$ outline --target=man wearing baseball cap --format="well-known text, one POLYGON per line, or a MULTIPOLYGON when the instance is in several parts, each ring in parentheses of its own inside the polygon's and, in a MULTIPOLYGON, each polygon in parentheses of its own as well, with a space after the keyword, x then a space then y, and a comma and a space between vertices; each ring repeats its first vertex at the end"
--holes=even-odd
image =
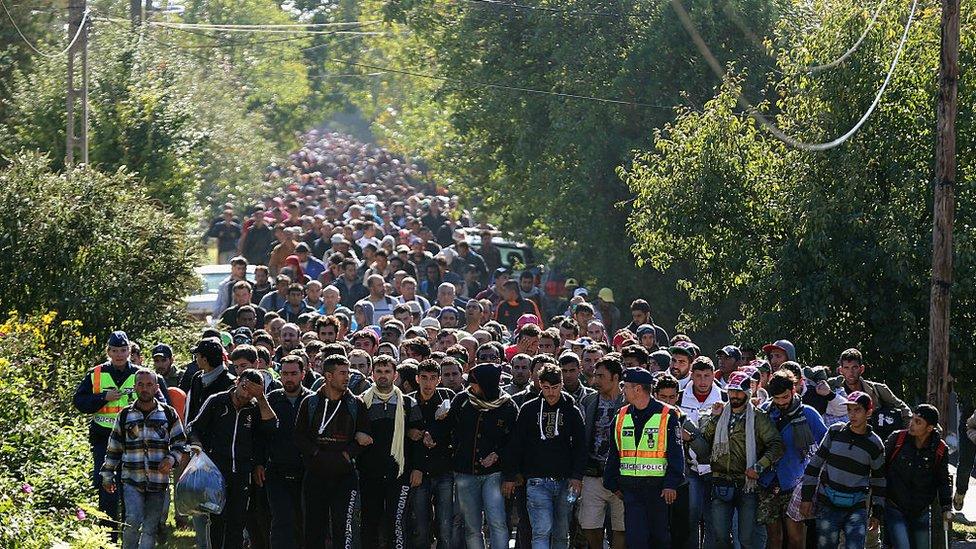
POLYGON ((888 491, 885 510, 885 527, 891 546, 897 549, 917 549, 929 546, 930 532, 930 504, 938 498, 945 521, 951 521, 953 514, 951 507, 952 489, 948 466, 948 446, 942 438, 939 426, 940 415, 938 409, 929 404, 920 404, 915 408, 913 417, 907 429, 894 431, 885 442, 888 491))
POLYGON ((730 549, 735 541, 743 549, 756 548, 754 536, 758 501, 757 490, 759 477, 782 457, 784 450, 782 438, 766 412, 753 405, 751 398, 752 379, 748 374, 737 372, 730 377, 727 386, 729 403, 719 402, 713 404, 711 414, 702 418, 700 436, 711 445, 712 451, 710 458, 712 477, 712 530, 715 535, 715 548, 730 549), (736 514, 738 519, 738 531, 733 531, 732 522, 736 514))
POLYGON ((654 376, 644 368, 626 368, 623 377, 623 391, 627 404, 618 411, 613 424, 604 476, 604 487, 623 500, 626 545, 633 548, 650 547, 670 547, 669 508, 677 497, 677 489, 684 481, 684 459, 678 433, 680 426, 679 414, 675 409, 652 398, 654 376))
POLYGON ((168 387, 178 387, 181 378, 183 374, 183 370, 178 367, 174 362, 173 353, 171 346, 164 344, 157 344, 152 349, 152 357, 154 368, 157 374, 163 377, 168 387))
POLYGON ((868 421, 874 409, 873 399, 866 392, 854 391, 847 396, 848 422, 831 425, 806 468, 802 482, 800 514, 806 517, 812 516, 815 496, 817 501, 816 529, 820 547, 837 547, 840 532, 844 532, 846 548, 864 548, 868 530, 877 531, 885 504, 886 485, 885 470, 885 448, 880 438, 872 429, 868 421))
POLYGON ((716 357, 717 360, 716 381, 721 387, 724 387, 728 379, 737 368, 742 359, 742 354, 738 347, 731 345, 727 345, 716 351, 716 357))
POLYGON ((772 372, 777 371, 782 364, 787 361, 796 361, 796 354, 795 347, 789 340, 781 339, 769 344, 763 346, 762 350, 766 355, 772 372))

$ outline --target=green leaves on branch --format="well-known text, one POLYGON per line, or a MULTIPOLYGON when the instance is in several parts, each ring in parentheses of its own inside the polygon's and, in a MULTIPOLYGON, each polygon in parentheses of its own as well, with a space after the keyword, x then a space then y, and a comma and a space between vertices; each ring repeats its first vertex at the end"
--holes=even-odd
POLYGON ((6 213, 0 224, 0 311, 58 311, 63 318, 81 320, 85 331, 100 338, 113 329, 124 329, 135 336, 165 325, 180 325, 186 320, 182 298, 193 290, 197 282, 192 270, 197 251, 183 221, 155 206, 131 175, 123 173, 105 174, 94 170, 76 169, 61 175, 51 172, 47 159, 33 153, 12 157, 10 166, 0 173, 0 209, 6 213))

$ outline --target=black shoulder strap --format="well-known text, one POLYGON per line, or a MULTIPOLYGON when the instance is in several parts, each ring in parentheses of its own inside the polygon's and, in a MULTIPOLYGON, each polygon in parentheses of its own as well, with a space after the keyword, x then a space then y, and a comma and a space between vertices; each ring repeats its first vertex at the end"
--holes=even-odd
POLYGON ((316 412, 319 400, 319 396, 317 392, 311 395, 306 399, 308 408, 307 407, 308 419, 309 426, 311 429, 314 425, 314 416, 316 412))
POLYGON ((344 394, 343 399, 346 403, 353 425, 355 426, 357 422, 358 414, 359 410, 357 404, 357 399, 353 397, 348 391, 344 394))

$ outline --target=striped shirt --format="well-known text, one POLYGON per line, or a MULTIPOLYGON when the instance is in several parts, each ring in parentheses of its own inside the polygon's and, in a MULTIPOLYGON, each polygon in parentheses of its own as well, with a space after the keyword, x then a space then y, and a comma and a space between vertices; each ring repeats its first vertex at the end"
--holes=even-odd
POLYGON ((802 482, 802 501, 813 501, 816 493, 826 496, 826 489, 846 494, 870 494, 871 506, 877 511, 883 507, 886 487, 884 445, 879 436, 868 426, 868 431, 864 434, 855 434, 845 422, 832 425, 824 437, 817 451, 811 458, 805 470, 802 482))
POLYGON ((145 414, 133 403, 121 411, 110 435, 104 462, 101 471, 103 482, 113 481, 117 470, 121 469, 122 482, 133 486, 141 491, 154 492, 165 490, 169 484, 169 475, 160 473, 158 469, 161 461, 168 456, 173 457, 175 466, 186 451, 186 437, 182 424, 173 408, 157 401, 155 409, 145 414))

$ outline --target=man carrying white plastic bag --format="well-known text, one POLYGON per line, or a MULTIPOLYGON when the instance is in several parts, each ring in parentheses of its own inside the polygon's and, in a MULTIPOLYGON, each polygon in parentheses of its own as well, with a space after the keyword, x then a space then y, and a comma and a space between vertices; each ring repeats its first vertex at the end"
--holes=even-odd
POLYGON ((123 536, 123 549, 150 549, 155 547, 156 533, 164 507, 164 496, 169 487, 171 469, 186 455, 186 438, 183 427, 175 410, 170 406, 156 400, 157 377, 154 371, 140 368, 135 375, 135 390, 138 400, 121 410, 109 438, 105 459, 101 471, 103 486, 111 494, 118 489, 115 482, 116 471, 121 470, 122 492, 125 508, 125 522, 123 536))

